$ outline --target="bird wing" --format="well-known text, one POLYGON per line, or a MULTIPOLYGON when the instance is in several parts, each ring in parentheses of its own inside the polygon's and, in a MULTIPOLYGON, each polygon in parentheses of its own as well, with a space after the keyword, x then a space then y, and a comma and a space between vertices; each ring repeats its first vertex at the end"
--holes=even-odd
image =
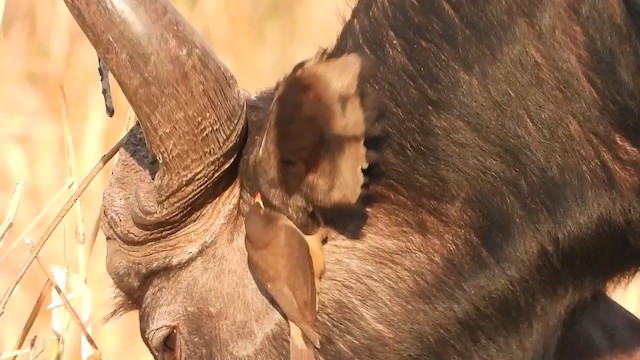
POLYGON ((297 302, 297 297, 289 286, 281 282, 266 283, 267 290, 284 313, 287 319, 292 322, 301 329, 304 334, 309 338, 316 347, 319 347, 319 336, 315 330, 315 304, 311 307, 301 304, 297 302))
MULTIPOLYGON (((273 248, 274 254, 280 260, 275 267, 271 270, 280 273, 272 278, 283 278, 287 280, 284 283, 289 292, 293 295, 296 307, 303 313, 308 320, 315 320, 315 281, 312 261, 308 245, 302 233, 296 228, 294 224, 286 219, 279 225, 278 234, 274 240, 273 248)), ((283 300, 289 296, 287 292, 283 292, 283 300)))
POLYGON ((373 95, 364 85, 364 77, 370 73, 371 66, 362 56, 353 53, 329 59, 325 54, 297 65, 290 75, 286 77, 277 89, 269 114, 269 123, 263 143, 269 144, 261 154, 277 164, 280 182, 288 194, 300 193, 313 206, 328 207, 353 204, 359 199, 365 179, 363 171, 376 158, 377 152, 365 146, 364 139, 374 132, 373 122, 380 117, 382 108, 373 95))
POLYGON ((247 251, 249 269, 259 283, 269 294, 284 313, 287 319, 299 327, 314 345, 319 347, 319 337, 314 328, 316 319, 316 295, 314 269, 308 245, 304 236, 291 221, 281 214, 274 213, 262 214, 253 211, 251 221, 246 226, 246 232, 245 244, 247 251))

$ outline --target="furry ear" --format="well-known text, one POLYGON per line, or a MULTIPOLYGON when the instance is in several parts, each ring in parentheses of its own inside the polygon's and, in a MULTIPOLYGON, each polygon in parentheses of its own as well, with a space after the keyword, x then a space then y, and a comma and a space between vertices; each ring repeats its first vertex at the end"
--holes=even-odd
POLYGON ((311 60, 298 64, 282 82, 276 92, 269 114, 269 124, 265 136, 272 146, 277 165, 280 185, 288 195, 299 194, 313 206, 329 208, 334 206, 356 204, 367 182, 363 170, 378 159, 378 153, 365 145, 365 138, 376 134, 374 125, 383 112, 382 104, 366 86, 367 79, 373 75, 373 65, 369 60, 355 53, 329 58, 324 52, 311 60))

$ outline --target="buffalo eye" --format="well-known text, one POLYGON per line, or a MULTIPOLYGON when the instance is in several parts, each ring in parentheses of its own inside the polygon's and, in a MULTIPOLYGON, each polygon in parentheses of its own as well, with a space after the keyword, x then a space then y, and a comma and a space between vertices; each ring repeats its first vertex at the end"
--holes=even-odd
POLYGON ((180 359, 178 332, 177 328, 172 326, 166 326, 151 332, 149 339, 153 350, 158 359, 165 360, 176 360, 180 359))

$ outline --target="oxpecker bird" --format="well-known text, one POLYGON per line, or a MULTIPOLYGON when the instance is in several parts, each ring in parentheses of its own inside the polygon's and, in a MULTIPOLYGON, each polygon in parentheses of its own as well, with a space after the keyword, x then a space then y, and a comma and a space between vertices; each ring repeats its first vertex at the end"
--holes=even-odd
POLYGON ((320 337, 315 329, 315 325, 317 314, 316 291, 313 262, 308 244, 303 233, 284 215, 265 208, 258 193, 254 202, 245 217, 245 224, 246 236, 245 243, 248 255, 248 264, 250 269, 260 286, 265 289, 285 315, 289 323, 290 329, 290 357, 295 360, 315 359, 313 346, 320 348, 320 337), (305 336, 311 343, 305 341, 305 336))

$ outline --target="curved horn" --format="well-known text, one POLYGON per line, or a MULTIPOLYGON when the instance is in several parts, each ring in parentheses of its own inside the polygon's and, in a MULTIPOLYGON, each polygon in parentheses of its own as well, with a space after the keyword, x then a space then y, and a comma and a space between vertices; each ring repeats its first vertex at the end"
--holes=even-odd
POLYGON ((105 61, 136 114, 148 147, 157 158, 161 166, 152 183, 139 185, 131 211, 134 222, 138 225, 162 226, 176 223, 189 208, 191 203, 232 163, 239 150, 240 139, 244 126, 244 101, 234 76, 216 56, 201 37, 168 0, 64 0, 71 13, 101 58, 105 61))

